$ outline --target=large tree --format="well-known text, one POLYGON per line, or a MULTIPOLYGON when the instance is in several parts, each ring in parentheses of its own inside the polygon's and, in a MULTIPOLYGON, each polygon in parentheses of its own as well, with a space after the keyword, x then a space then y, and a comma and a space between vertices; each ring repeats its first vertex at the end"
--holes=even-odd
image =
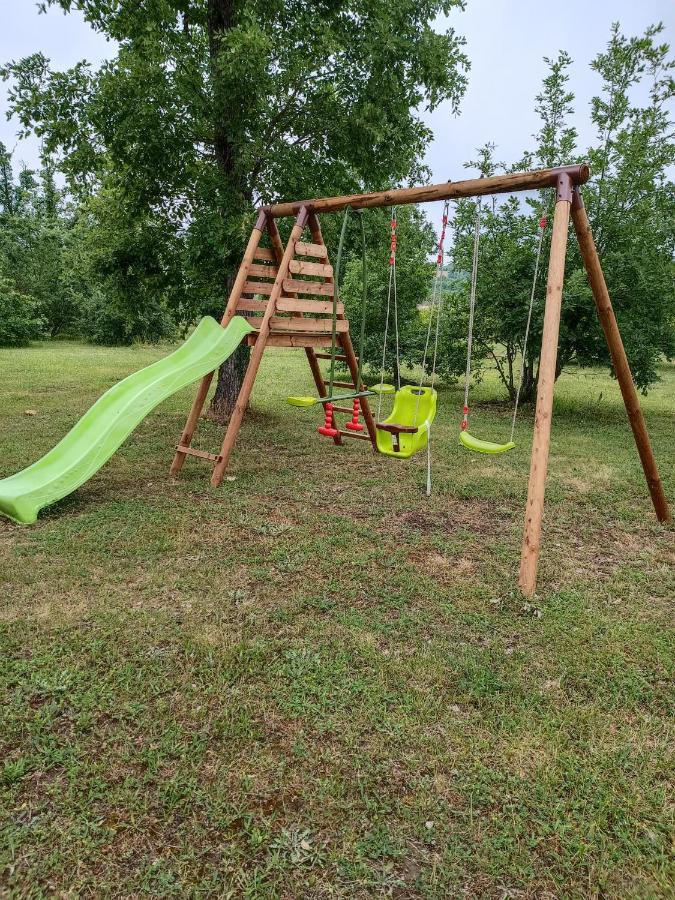
MULTIPOLYGON (((591 117, 597 133, 592 147, 580 154, 575 129, 570 124, 574 97, 568 88, 570 58, 565 52, 548 61, 549 71, 536 102, 541 124, 535 149, 509 168, 495 160, 492 146, 484 147, 479 159, 470 165, 487 175, 500 170, 555 166, 590 159, 592 179, 582 190, 636 384, 644 390, 658 378, 658 360, 675 353, 673 270, 675 191, 668 177, 675 155, 668 105, 673 95, 672 62, 668 46, 657 41, 662 26, 650 27, 642 37, 624 38, 615 24, 605 51, 597 55, 591 66, 602 76, 602 90, 592 101, 591 117)), ((515 394, 537 244, 537 222, 542 214, 552 214, 553 200, 551 190, 528 199, 529 211, 520 197, 484 203, 474 337, 474 370, 480 375, 480 365, 493 365, 512 398, 515 394)), ((558 359, 558 375, 567 364, 611 364, 576 241, 569 241, 558 359)), ((549 250, 548 233, 543 248, 543 263, 526 356, 523 398, 531 398, 535 394, 543 315, 545 264, 549 250)), ((456 315, 447 322, 442 363, 447 374, 459 374, 464 366, 456 347, 465 325, 469 283, 467 279, 449 300, 456 315)), ((461 271, 470 272, 475 202, 466 200, 457 206, 454 263, 461 271)))
MULTIPOLYGON (((451 28, 440 34, 432 26, 437 15, 463 5, 463 0, 293 0, 48 0, 42 5, 81 10, 91 26, 117 43, 116 56, 95 71, 85 61, 64 72, 55 72, 41 53, 5 66, 4 77, 11 78, 10 107, 26 129, 40 135, 48 152, 56 154, 71 192, 82 200, 94 194, 104 198, 92 211, 104 221, 112 211, 127 244, 136 236, 155 286, 186 318, 207 311, 220 311, 250 226, 252 205, 282 197, 292 198, 383 187, 421 175, 419 160, 430 135, 417 112, 448 99, 455 108, 464 90, 467 64, 461 41, 451 28), (148 260, 148 248, 156 242, 163 250, 180 246, 182 282, 175 285, 173 259, 148 260)), ((219 416, 228 415, 245 361, 241 354, 220 373, 214 409, 219 416)), ((138 283, 144 276, 137 266, 125 301, 132 306, 139 302, 138 283)), ((122 290, 127 278, 123 269, 118 280, 122 290)))

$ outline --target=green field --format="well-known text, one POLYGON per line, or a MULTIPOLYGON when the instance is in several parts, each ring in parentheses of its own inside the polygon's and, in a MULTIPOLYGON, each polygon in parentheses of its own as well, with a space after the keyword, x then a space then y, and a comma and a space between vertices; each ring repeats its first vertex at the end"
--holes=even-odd
MULTIPOLYGON (((515 452, 499 457, 470 456, 456 442, 461 398, 457 384, 441 390, 434 439, 434 495, 424 497, 424 454, 406 462, 374 456, 361 441, 338 448, 316 434, 319 412, 288 407, 283 396, 312 389, 303 352, 269 351, 225 483, 213 491, 204 464, 189 459, 177 484, 166 475, 193 391, 182 392, 155 410, 98 476, 27 528, 0 520, 0 683, 0 896, 145 896, 280 898, 544 898, 673 896, 672 720, 674 555, 673 528, 657 526, 616 385, 603 371, 565 372, 557 385, 539 594, 528 604, 515 591, 527 481, 532 409, 522 410, 515 452)), ((12 474, 53 446, 99 394, 116 380, 166 353, 168 348, 104 349, 58 342, 0 353, 0 475, 12 474)), ((643 402, 667 495, 675 497, 675 368, 662 368, 662 381, 643 402)), ((475 390, 473 428, 481 438, 506 439, 510 412, 490 378, 475 390)), ((222 430, 205 422, 196 446, 219 447, 222 430)))

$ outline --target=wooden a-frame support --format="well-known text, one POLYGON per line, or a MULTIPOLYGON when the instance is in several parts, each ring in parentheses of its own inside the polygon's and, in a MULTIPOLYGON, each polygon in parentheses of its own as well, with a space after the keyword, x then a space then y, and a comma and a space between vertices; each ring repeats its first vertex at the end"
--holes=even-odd
MULTIPOLYGON (((175 477, 180 471, 187 455, 214 462, 211 483, 215 488, 221 483, 246 411, 264 351, 267 346, 304 347, 319 397, 328 396, 318 360, 317 348, 331 348, 332 341, 333 274, 317 217, 307 206, 301 206, 285 248, 274 219, 263 210, 259 213, 220 323, 225 328, 237 312, 262 313, 262 318, 250 320, 258 329, 248 338, 252 348, 246 372, 218 455, 210 454, 190 447, 215 371, 202 379, 174 456, 170 472, 175 477), (269 235, 271 248, 260 249, 260 241, 265 232, 269 235), (300 241, 307 225, 312 238, 311 244, 300 241), (323 299, 308 299, 299 295, 319 296, 323 299), (268 300, 255 299, 267 293, 268 300), (321 280, 314 280, 306 276, 318 276, 321 280)), ((347 364, 354 387, 358 379, 358 361, 354 351, 342 303, 337 306, 337 340, 340 359, 347 364)), ((359 401, 368 434, 340 429, 333 440, 340 446, 344 437, 367 440, 376 448, 375 424, 366 396, 359 401)))
MULTIPOLYGON (((336 212, 347 208, 371 208, 555 187, 556 199, 551 242, 531 460, 520 567, 519 586, 525 595, 534 594, 540 553, 545 486, 548 465, 556 367, 568 231, 571 218, 656 514, 660 522, 670 521, 671 517, 637 394, 579 188, 589 177, 589 166, 581 165, 373 193, 277 204, 260 210, 221 322, 224 327, 238 311, 263 313, 257 334, 248 337, 254 349, 218 456, 190 448, 191 441, 214 374, 207 375, 201 382, 172 463, 171 474, 177 476, 188 454, 214 462, 211 483, 216 487, 223 478, 266 346, 304 346, 319 396, 327 396, 317 357, 329 357, 315 348, 330 346, 330 335, 319 319, 306 320, 305 313, 328 313, 333 291, 333 277, 317 216, 320 212, 336 212), (296 223, 284 248, 274 219, 295 214, 296 223), (260 250, 259 245, 263 232, 268 232, 273 249, 260 250), (322 282, 293 279, 295 272, 303 277, 317 273, 322 282), (300 241, 306 224, 310 227, 313 244, 300 241), (276 262, 276 269, 255 265, 255 260, 276 262), (318 264, 294 259, 296 255, 320 259, 318 264), (308 293, 324 297, 323 301, 302 299, 308 293), (268 277, 267 282, 252 282, 252 276, 268 277), (268 301, 255 300, 258 293, 268 294, 268 301), (290 314, 290 318, 278 317, 278 313, 290 314)), ((358 376, 358 365, 349 334, 349 327, 340 304, 338 311, 338 340, 355 386, 358 376)), ((376 448, 375 424, 366 399, 361 400, 368 435, 342 431, 333 439, 340 444, 343 436, 365 438, 376 448)))

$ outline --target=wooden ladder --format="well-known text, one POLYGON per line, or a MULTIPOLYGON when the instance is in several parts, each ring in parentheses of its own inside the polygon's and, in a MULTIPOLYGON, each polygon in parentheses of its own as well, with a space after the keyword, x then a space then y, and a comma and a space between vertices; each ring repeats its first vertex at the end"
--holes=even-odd
MULTIPOLYGON (((265 347, 304 348, 319 396, 326 397, 326 385, 318 360, 331 358, 333 310, 334 275, 317 216, 307 206, 301 206, 285 248, 275 221, 261 210, 252 232, 221 321, 225 328, 236 314, 244 313, 255 330, 246 339, 252 349, 248 366, 219 453, 213 454, 191 448, 191 444, 215 371, 202 379, 177 447, 171 467, 171 475, 178 476, 187 455, 213 462, 211 485, 218 486, 224 476, 250 397, 265 347), (308 225, 312 242, 302 241, 303 231, 308 225), (260 247, 260 240, 267 233, 271 247, 260 247)), ((352 382, 334 382, 334 386, 355 389, 358 379, 358 361, 353 348, 343 303, 337 302, 336 338, 340 351, 335 358, 347 364, 352 382)), ((368 434, 340 429, 333 439, 338 446, 344 437, 370 441, 375 450, 376 446, 375 423, 366 398, 362 397, 360 403, 368 434)))

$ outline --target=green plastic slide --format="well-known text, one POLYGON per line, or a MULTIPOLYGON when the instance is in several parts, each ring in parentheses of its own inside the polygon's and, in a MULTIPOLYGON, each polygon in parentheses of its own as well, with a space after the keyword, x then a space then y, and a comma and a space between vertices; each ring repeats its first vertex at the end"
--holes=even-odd
POLYGON ((232 354, 252 328, 244 317, 235 316, 225 330, 211 317, 203 318, 186 342, 170 355, 127 377, 105 392, 56 446, 38 461, 22 471, 0 481, 0 513, 19 523, 28 524, 35 522, 40 509, 66 496, 80 486, 99 470, 143 419, 160 403, 174 393, 215 369, 232 354))

